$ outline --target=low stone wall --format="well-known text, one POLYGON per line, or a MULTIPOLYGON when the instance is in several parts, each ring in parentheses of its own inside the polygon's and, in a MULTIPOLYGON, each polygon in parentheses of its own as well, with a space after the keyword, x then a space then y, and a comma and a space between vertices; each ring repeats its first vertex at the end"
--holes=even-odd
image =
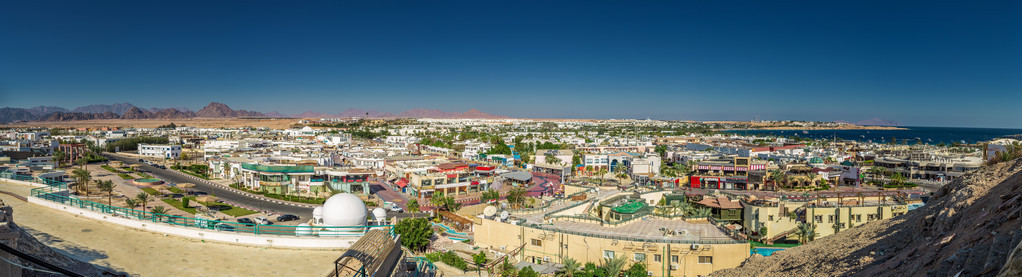
POLYGON ((355 236, 338 238, 318 237, 296 237, 265 235, 248 235, 231 232, 206 229, 190 228, 147 221, 140 221, 96 212, 57 203, 34 197, 29 197, 28 202, 92 219, 108 222, 128 227, 152 232, 198 239, 245 245, 268 247, 289 248, 310 248, 339 249, 348 248, 362 236, 355 236))

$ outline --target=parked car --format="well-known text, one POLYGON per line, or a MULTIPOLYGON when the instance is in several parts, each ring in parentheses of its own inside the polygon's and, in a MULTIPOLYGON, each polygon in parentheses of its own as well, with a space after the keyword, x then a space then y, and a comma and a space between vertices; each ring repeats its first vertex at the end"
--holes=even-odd
POLYGON ((257 217, 254 219, 256 223, 266 225, 270 225, 274 224, 265 217, 257 217))
POLYGON ((403 213, 404 211, 401 207, 394 205, 396 206, 392 206, 389 210, 392 212, 403 213))
POLYGON ((214 226, 214 228, 219 231, 228 231, 232 232, 235 231, 235 227, 227 224, 221 223, 218 224, 214 226))
POLYGON ((291 214, 285 214, 277 217, 276 220, 279 222, 295 220, 299 220, 300 218, 299 216, 291 214))
POLYGON ((240 218, 236 220, 238 221, 236 222, 241 223, 247 225, 255 225, 256 223, 256 222, 249 218, 240 218))

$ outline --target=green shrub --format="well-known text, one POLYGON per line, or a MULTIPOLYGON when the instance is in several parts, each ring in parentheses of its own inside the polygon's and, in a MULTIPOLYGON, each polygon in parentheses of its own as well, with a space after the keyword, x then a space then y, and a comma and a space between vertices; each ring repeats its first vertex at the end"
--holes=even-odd
POLYGON ((149 194, 154 196, 158 196, 162 194, 161 193, 154 189, 150 188, 142 188, 143 191, 149 194))
POLYGON ((128 174, 119 173, 118 176, 122 178, 128 180, 130 180, 137 179, 133 176, 128 174))
POLYGON ((181 202, 182 207, 185 208, 189 208, 190 206, 190 198, 183 198, 181 202))

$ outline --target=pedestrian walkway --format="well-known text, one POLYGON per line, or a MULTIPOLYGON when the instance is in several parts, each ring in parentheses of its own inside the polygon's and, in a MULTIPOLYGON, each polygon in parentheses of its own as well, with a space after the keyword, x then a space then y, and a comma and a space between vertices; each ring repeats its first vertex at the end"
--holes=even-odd
MULTIPOLYGON (((140 276, 324 276, 333 269, 333 261, 344 251, 330 250, 286 249, 253 247, 209 242, 136 230, 79 217, 48 208, 20 201, 6 194, 0 194, 0 198, 14 208, 16 222, 44 243, 51 247, 85 261, 140 276)), ((0 181, 0 190, 28 196, 30 187, 0 181)))

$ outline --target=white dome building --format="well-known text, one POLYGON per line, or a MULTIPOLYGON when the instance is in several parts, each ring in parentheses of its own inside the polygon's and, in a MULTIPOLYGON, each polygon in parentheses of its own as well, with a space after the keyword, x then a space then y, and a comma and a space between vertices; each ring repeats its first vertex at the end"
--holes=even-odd
POLYGON ((365 203, 356 195, 348 193, 341 193, 333 196, 326 200, 322 208, 322 224, 326 226, 366 226, 368 213, 365 203))
POLYGON ((315 208, 314 209, 312 213, 313 217, 312 225, 323 225, 323 207, 321 206, 319 206, 315 208))
POLYGON ((382 225, 385 224, 385 220, 387 219, 387 215, 386 210, 381 207, 377 207, 372 211, 374 219, 378 225, 382 225))

